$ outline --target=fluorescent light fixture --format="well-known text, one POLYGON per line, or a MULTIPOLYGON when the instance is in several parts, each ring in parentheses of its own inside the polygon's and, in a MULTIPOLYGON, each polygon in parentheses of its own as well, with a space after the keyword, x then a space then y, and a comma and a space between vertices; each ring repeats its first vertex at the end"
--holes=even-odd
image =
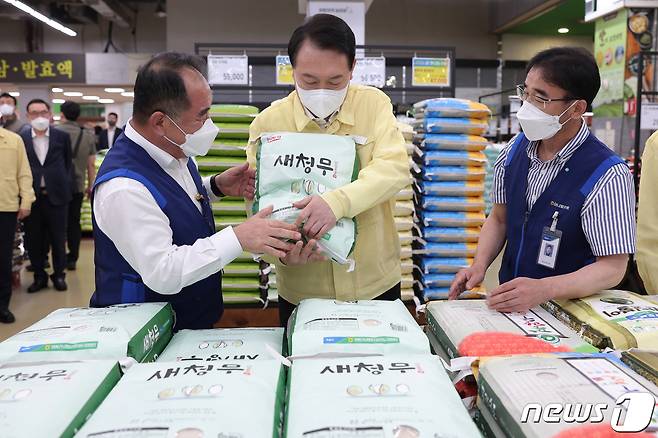
POLYGON ((52 102, 54 104, 62 104, 66 101, 64 99, 60 99, 56 98, 57 99, 53 99, 52 102))
POLYGON ((102 104, 110 104, 114 103, 114 100, 112 99, 99 99, 98 102, 102 104))
POLYGON ((569 29, 564 27, 558 29, 558 33, 563 34, 565 34, 569 32, 569 29))
POLYGON ((125 92, 125 89, 121 88, 105 88, 105 92, 110 93, 121 93, 125 92))
POLYGON ((8 94, 12 96, 13 97, 18 97, 20 96, 20 92, 9 92, 8 94))
POLYGON ((20 1, 16 0, 3 0, 7 3, 27 13, 38 20, 59 31, 67 35, 75 37, 78 34, 73 30, 47 17, 26 4, 20 1))
POLYGON ((83 95, 83 93, 81 92, 63 92, 64 96, 71 97, 82 97, 83 95))
POLYGON ((83 100, 96 101, 100 99, 99 96, 85 95, 86 96, 82 96, 82 98, 83 100))
POLYGON ((52 88, 51 92, 52 91, 54 93, 62 93, 64 90, 61 88, 52 88))
POLYGON ((61 117, 59 116, 53 116, 53 120, 56 121, 60 121, 61 119, 61 117))
POLYGON ((134 97, 134 92, 123 92, 122 91, 121 96, 126 97, 134 97))

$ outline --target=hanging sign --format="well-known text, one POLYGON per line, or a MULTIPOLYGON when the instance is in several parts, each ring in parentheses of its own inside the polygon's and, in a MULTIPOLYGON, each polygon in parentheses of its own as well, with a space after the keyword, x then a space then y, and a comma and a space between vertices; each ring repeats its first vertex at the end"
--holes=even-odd
POLYGON ((293 71, 289 56, 279 55, 276 58, 276 85, 294 85, 293 71))
POLYGON ((248 85, 248 59, 247 55, 239 56, 208 55, 208 82, 212 85, 248 85))
POLYGON ((426 58, 414 57, 412 61, 412 86, 443 87, 449 87, 451 74, 450 69, 450 58, 426 58))

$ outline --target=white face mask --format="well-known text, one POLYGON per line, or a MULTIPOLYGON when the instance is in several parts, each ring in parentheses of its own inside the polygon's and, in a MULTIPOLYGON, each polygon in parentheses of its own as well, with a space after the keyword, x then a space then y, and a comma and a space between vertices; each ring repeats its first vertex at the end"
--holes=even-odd
POLYGON ((0 115, 4 117, 10 116, 14 114, 15 108, 13 105, 7 104, 3 104, 1 105, 0 106, 0 115))
POLYGON ((577 103, 577 101, 568 107, 564 112, 559 115, 551 115, 544 112, 529 102, 525 101, 516 115, 526 137, 531 141, 547 140, 556 135, 560 130, 570 119, 560 124, 560 118, 577 103))
POLYGON ((219 131, 210 118, 208 118, 200 129, 190 135, 184 131, 168 116, 166 117, 182 132, 185 134, 185 142, 180 145, 170 139, 166 136, 163 137, 173 144, 181 148, 184 154, 188 157, 203 156, 207 154, 219 131))
POLYGON ((307 90, 302 89, 298 84, 296 89, 301 102, 307 110, 319 119, 326 119, 338 110, 342 104, 346 96, 348 90, 348 86, 342 89, 338 90, 323 89, 307 90))
POLYGON ((48 118, 42 117, 38 117, 32 120, 31 121, 31 126, 37 131, 43 131, 49 128, 50 122, 48 118))

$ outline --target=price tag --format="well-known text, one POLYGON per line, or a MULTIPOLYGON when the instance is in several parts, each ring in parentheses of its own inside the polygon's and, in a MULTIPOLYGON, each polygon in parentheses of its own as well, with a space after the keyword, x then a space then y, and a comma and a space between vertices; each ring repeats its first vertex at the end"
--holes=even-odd
POLYGON ((450 86, 450 58, 422 58, 414 57, 412 63, 412 86, 446 87, 450 86))
POLYGON ((353 74, 352 83, 374 86, 380 88, 384 86, 386 78, 386 61, 384 57, 365 57, 356 59, 356 65, 353 74))
POLYGON ((248 56, 234 56, 208 55, 208 82, 212 85, 248 85, 248 56))
POLYGON ((294 85, 293 71, 292 66, 290 62, 289 56, 279 55, 276 58, 276 85, 294 85))
POLYGON ((651 130, 653 131, 658 130, 658 104, 652 103, 642 103, 641 110, 641 130, 651 130))

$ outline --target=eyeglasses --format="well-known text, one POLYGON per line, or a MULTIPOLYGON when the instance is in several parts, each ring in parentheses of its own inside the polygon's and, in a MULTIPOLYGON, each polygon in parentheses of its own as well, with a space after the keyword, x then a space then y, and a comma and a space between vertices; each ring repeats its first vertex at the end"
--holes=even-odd
POLYGON ((547 104, 552 102, 571 101, 578 99, 568 97, 566 98, 553 99, 551 98, 546 98, 528 93, 524 85, 517 85, 517 96, 523 101, 530 101, 537 104, 537 106, 541 105, 545 109, 547 104))

